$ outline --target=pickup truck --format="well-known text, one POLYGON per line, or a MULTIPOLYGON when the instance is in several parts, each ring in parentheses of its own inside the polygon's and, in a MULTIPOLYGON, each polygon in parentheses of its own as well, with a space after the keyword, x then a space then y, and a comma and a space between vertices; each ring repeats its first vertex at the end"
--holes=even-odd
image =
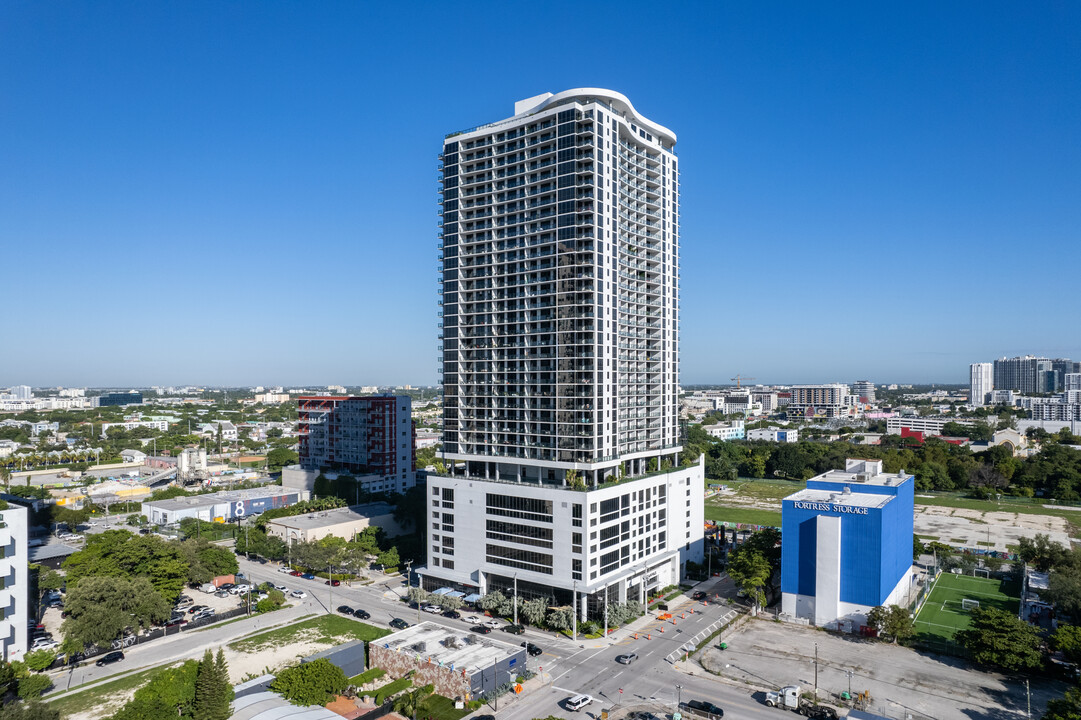
POLYGON ((703 720, 722 720, 724 713, 723 709, 709 702, 696 700, 692 700, 679 703, 679 710, 685 715, 695 718, 700 718, 703 720))

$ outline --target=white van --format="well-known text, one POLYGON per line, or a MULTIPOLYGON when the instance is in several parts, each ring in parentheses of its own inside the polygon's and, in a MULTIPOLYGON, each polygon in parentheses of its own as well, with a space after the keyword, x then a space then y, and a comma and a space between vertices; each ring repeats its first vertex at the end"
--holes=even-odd
POLYGON ((577 711, 591 703, 593 699, 590 695, 577 695, 570 698, 566 701, 566 706, 568 710, 577 711))

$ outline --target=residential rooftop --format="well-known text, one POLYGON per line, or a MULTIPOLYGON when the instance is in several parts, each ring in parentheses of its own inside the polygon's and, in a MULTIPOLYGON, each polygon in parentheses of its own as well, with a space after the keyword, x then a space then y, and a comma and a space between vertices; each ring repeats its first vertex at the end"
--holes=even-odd
POLYGON ((396 507, 386 502, 376 502, 362 505, 358 505, 279 518, 270 521, 276 524, 300 530, 311 530, 353 521, 358 521, 380 516, 391 515, 396 507))
POLYGON ((259 499, 275 495, 297 494, 297 490, 284 488, 280 485, 271 485, 257 488, 226 490, 214 493, 179 497, 161 500, 146 500, 144 503, 166 511, 172 511, 238 501, 259 499))

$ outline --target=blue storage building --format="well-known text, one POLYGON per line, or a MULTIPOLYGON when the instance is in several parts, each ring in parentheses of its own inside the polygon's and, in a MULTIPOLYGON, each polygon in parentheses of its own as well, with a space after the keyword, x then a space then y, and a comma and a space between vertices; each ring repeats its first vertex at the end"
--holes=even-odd
POLYGON ((848 459, 844 471, 830 471, 808 481, 807 488, 785 498, 782 507, 782 613, 807 620, 814 624, 851 632, 859 631, 866 622, 866 612, 877 605, 907 605, 915 584, 912 557, 915 476, 904 473, 883 473, 881 460, 848 459))

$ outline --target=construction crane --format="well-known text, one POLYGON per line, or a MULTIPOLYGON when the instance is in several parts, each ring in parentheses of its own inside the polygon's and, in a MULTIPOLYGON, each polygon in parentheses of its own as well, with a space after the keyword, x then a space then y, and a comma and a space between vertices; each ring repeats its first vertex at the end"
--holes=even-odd
POLYGON ((732 381, 736 381, 738 390, 741 386, 741 381, 753 381, 757 378, 751 377, 744 377, 738 374, 736 376, 729 379, 732 381))

